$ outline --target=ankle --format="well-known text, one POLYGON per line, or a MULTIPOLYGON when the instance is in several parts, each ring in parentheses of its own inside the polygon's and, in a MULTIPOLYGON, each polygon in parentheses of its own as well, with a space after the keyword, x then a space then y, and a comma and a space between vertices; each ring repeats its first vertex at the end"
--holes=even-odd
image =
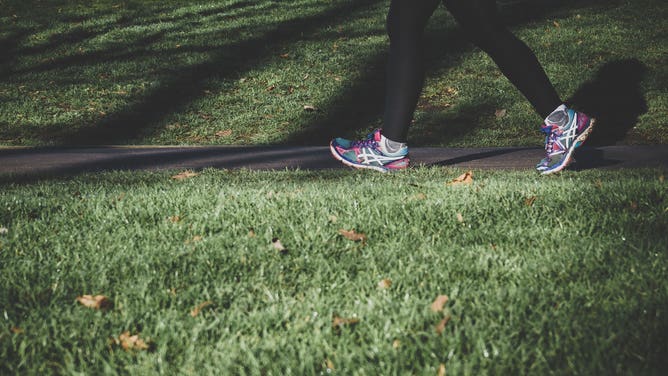
POLYGON ((381 139, 379 145, 382 152, 386 154, 396 154, 403 151, 407 146, 407 144, 402 142, 394 141, 386 137, 381 134, 381 139))

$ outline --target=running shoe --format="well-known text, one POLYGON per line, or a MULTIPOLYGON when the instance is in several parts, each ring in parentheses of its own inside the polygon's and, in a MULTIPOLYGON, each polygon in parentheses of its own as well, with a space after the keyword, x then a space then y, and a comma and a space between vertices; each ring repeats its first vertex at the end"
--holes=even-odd
POLYGON ((376 129, 375 131, 368 135, 366 139, 358 141, 353 141, 342 138, 336 138, 330 142, 330 150, 333 156, 344 164, 351 167, 361 169, 370 169, 383 172, 393 171, 407 168, 409 166, 408 147, 404 146, 395 153, 386 153, 382 151, 380 145, 382 138, 380 129, 376 129))
POLYGON ((541 131, 546 134, 545 145, 546 156, 536 165, 536 169, 543 174, 550 174, 558 172, 567 167, 573 160, 573 156, 575 149, 582 145, 593 129, 596 120, 584 114, 570 109, 566 110, 569 118, 565 127, 547 123, 541 127, 541 131))

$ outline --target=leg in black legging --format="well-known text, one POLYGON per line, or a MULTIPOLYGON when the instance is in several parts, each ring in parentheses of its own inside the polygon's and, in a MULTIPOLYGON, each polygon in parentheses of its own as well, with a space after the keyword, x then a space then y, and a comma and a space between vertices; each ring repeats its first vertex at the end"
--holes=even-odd
POLYGON ((517 87, 543 118, 547 117, 554 109, 562 103, 557 93, 531 49, 508 30, 498 18, 495 0, 444 0, 444 4, 463 29, 469 39, 490 56, 513 85, 517 87))
MULTIPOLYGON (((438 4, 439 0, 392 0, 387 20, 387 27, 390 40, 390 53, 387 79, 386 106, 384 118, 383 135, 393 141, 406 142, 408 130, 424 81, 423 46, 422 40, 425 25, 438 4)), ((506 77, 511 81, 529 101, 542 117, 546 117, 562 102, 537 59, 531 50, 505 27, 499 19, 494 0, 444 0, 445 5, 463 29, 466 36, 492 58, 506 77)))
POLYGON ((392 0, 387 18, 387 29, 390 40, 389 62, 387 76, 386 97, 383 132, 384 136, 394 141, 405 142, 407 137, 408 127, 412 119, 423 84, 424 78, 423 45, 422 40, 424 29, 428 20, 438 5, 439 0, 392 0))

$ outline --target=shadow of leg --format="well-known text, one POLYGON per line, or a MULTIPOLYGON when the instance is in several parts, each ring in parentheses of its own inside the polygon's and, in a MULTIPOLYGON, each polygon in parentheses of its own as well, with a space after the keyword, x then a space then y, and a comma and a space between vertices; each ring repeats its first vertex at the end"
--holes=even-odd
POLYGON ((597 124, 587 143, 591 146, 613 145, 625 138, 628 133, 637 123, 639 116, 647 111, 647 103, 639 86, 646 71, 646 67, 636 59, 626 59, 610 62, 601 67, 594 79, 584 84, 567 102, 579 110, 597 119, 597 124))

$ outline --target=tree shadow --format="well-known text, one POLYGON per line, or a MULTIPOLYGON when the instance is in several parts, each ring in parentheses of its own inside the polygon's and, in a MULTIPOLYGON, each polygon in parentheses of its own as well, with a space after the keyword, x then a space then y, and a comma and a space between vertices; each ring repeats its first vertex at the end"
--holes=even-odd
POLYGON ((122 112, 109 115, 93 126, 83 128, 74 132, 60 135, 57 139, 57 144, 82 145, 120 143, 154 133, 158 129, 146 129, 173 112, 182 109, 193 101, 202 96, 209 80, 214 77, 218 79, 235 78, 252 69, 283 45, 291 43, 301 39, 301 33, 306 33, 324 26, 335 24, 350 14, 372 5, 379 0, 361 0, 332 7, 325 11, 311 16, 279 23, 259 36, 222 48, 208 61, 179 70, 173 76, 151 92, 139 102, 128 106, 122 112))
POLYGON ((613 145, 624 139, 628 132, 637 124, 639 116, 647 111, 647 104, 640 85, 647 70, 646 66, 637 59, 625 59, 609 62, 602 66, 592 80, 583 84, 567 102, 579 110, 596 118, 596 125, 586 144, 593 146, 613 145))

